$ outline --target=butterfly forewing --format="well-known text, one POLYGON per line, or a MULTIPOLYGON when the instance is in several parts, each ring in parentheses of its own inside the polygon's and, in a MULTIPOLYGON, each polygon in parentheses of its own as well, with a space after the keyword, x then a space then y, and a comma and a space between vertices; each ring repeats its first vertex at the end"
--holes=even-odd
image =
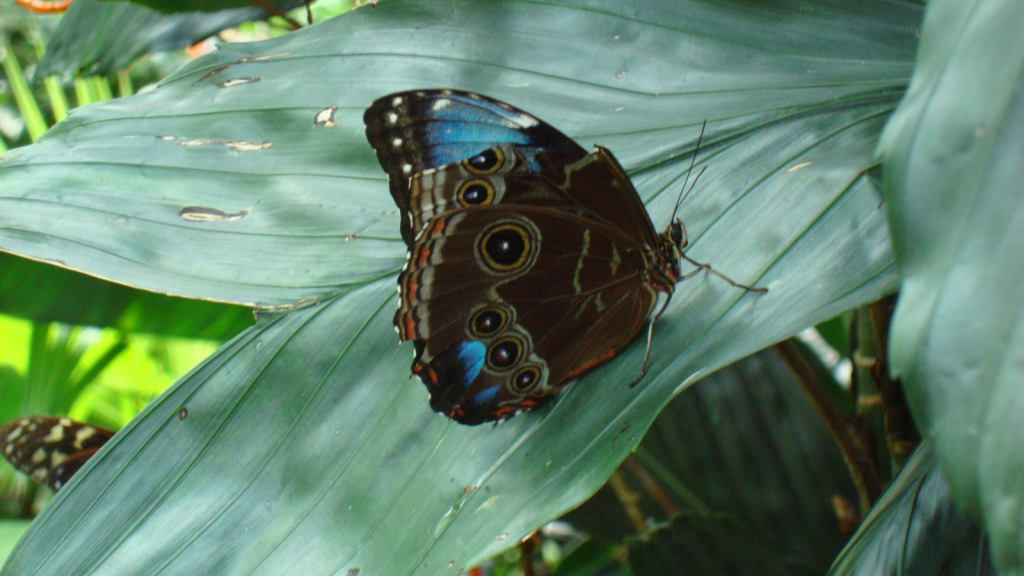
POLYGON ((414 239, 408 221, 410 178, 414 175, 469 159, 502 144, 514 145, 525 162, 533 165, 534 172, 539 170, 535 160, 536 152, 551 149, 566 158, 579 158, 586 154, 585 150, 550 126, 527 114, 503 103, 477 94, 452 90, 419 90, 388 95, 375 101, 363 115, 367 136, 389 178, 391 193, 402 214, 402 234, 408 244, 414 239))
POLYGON ((30 416, 0 424, 0 452, 15 468, 36 480, 47 485, 55 492, 65 485, 87 460, 113 436, 113 432, 90 424, 73 421, 66 417, 48 416, 30 416))

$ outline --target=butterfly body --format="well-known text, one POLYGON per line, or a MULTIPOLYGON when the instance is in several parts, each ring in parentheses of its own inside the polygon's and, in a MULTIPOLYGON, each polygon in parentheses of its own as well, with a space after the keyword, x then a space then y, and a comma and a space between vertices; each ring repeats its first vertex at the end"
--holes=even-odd
POLYGON ((467 425, 499 420, 539 405, 567 382, 613 357, 644 328, 662 293, 671 294, 681 277, 680 260, 686 237, 678 220, 658 234, 625 171, 610 152, 601 148, 589 153, 552 127, 519 109, 477 94, 448 90, 422 90, 389 95, 374 102, 364 114, 367 136, 389 178, 391 193, 402 214, 402 236, 409 249, 408 262, 398 278, 400 298, 394 322, 401 339, 414 341, 415 355, 412 370, 429 388, 433 408, 467 425))

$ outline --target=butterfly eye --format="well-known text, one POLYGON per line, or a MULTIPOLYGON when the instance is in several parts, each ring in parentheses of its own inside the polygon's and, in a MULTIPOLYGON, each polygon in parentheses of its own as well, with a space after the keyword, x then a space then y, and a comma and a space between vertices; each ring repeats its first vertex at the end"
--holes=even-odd
POLYGON ((494 189, 492 185, 485 180, 478 179, 469 181, 462 185, 458 192, 458 197, 459 203, 463 206, 491 204, 494 197, 494 189))
POLYGON ((498 147, 493 147, 463 161, 463 165, 472 173, 483 175, 494 174, 504 163, 505 157, 503 151, 498 147))
POLYGON ((524 266, 534 250, 531 234, 522 226, 516 223, 505 223, 492 228, 483 235, 478 245, 479 250, 487 267, 496 272, 508 272, 518 270, 524 266))
POLYGON ((518 394, 526 394, 536 387, 540 380, 540 371, 535 367, 530 366, 520 370, 511 380, 510 384, 512 391, 518 394))
POLYGON ((472 317, 470 323, 470 331, 474 336, 486 338, 495 334, 502 330, 507 325, 508 316, 506 312, 498 308, 489 307, 476 312, 472 317))
POLYGON ((487 358, 487 364, 488 368, 498 371, 506 370, 516 365, 522 356, 523 352, 523 345, 517 338, 509 337, 500 340, 495 343, 488 349, 487 358))

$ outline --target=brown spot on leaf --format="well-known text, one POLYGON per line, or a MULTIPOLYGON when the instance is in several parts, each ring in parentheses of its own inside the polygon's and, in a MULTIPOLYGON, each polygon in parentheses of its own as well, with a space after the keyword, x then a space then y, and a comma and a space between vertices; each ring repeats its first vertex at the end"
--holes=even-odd
POLYGON ((200 82, 209 78, 223 71, 229 67, 229 65, 224 65, 215 68, 203 76, 199 80, 200 82))
POLYGON ((346 576, 358 576, 360 569, 358 568, 353 568, 349 569, 346 576))
POLYGON ((187 206, 177 213, 181 218, 187 221, 198 222, 211 222, 234 221, 242 218, 249 213, 249 209, 243 209, 236 213, 227 213, 216 209, 198 206, 187 206))

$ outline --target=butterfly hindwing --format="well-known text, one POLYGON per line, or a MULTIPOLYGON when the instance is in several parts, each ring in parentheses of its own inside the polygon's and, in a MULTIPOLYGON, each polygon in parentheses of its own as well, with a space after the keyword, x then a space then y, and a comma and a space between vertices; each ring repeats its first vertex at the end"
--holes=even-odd
POLYGON ((45 483, 55 492, 65 485, 87 460, 113 436, 113 432, 90 424, 77 422, 65 417, 51 416, 29 416, 10 421, 0 425, 0 452, 15 468, 41 483, 45 483))
POLYGON ((399 277, 401 303, 394 320, 402 338, 416 341, 417 356, 412 369, 429 386, 432 408, 470 425, 510 416, 518 409, 529 409, 569 380, 612 356, 641 329, 656 299, 653 290, 641 279, 646 263, 641 246, 616 230, 560 210, 525 206, 489 206, 456 210, 430 220, 412 248, 408 266, 399 277))

